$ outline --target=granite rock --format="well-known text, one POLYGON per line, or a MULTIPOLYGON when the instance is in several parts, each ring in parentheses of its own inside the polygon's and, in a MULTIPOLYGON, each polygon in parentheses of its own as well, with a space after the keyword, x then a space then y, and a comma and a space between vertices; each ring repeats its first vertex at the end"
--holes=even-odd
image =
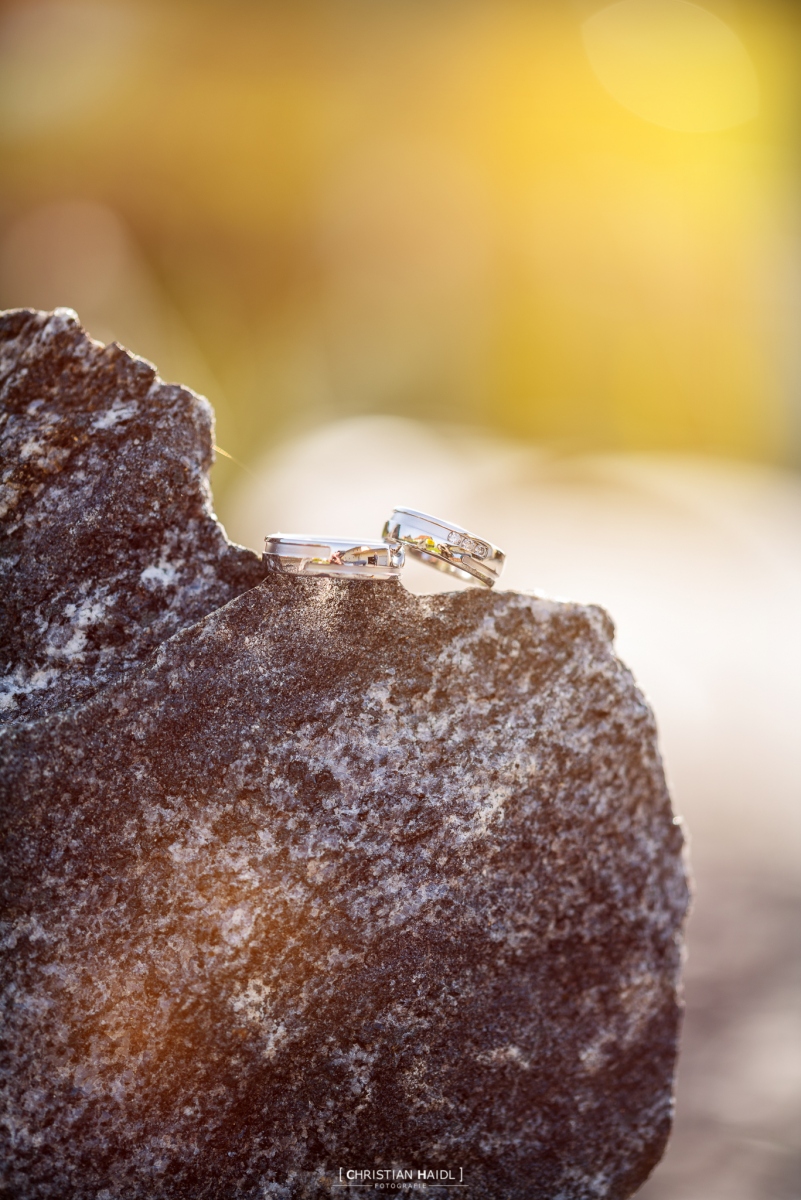
MULTIPOLYGON (((668 1135, 680 1008, 676 993, 686 892, 681 831, 671 813, 650 710, 612 648, 612 626, 602 610, 512 593, 461 592, 416 599, 396 583, 268 577, 255 557, 228 545, 208 506, 209 414, 204 401, 160 383, 140 360, 88 341, 70 317, 12 313, 5 321, 3 371, 20 464, 6 517, 13 570, 6 581, 21 628, 9 641, 11 721, 2 731, 4 1172, 9 1197, 73 1200, 292 1200, 336 1194, 342 1170, 463 1172, 462 1196, 511 1200, 587 1200, 631 1196, 660 1157, 668 1135)), ((354 1194, 382 1196, 394 1188, 377 1181, 354 1194)))
POLYGON ((0 721, 44 715, 85 697, 140 661, 174 632, 204 616, 260 580, 265 575, 257 556, 229 544, 211 509, 207 472, 212 462, 211 407, 185 388, 162 383, 151 364, 113 344, 104 347, 87 336, 71 309, 50 314, 19 310, 0 315, 0 554, 4 593, 0 619, 0 721))

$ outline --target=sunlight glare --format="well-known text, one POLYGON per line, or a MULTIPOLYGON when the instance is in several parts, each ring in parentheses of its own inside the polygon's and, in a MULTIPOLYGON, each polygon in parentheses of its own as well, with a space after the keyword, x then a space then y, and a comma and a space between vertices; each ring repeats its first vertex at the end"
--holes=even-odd
POLYGON ((718 131, 738 125, 756 116, 759 106, 759 89, 753 65, 741 40, 718 16, 686 0, 622 0, 593 14, 582 26, 584 44, 591 66, 602 85, 622 106, 647 121, 676 131, 696 133, 718 131))

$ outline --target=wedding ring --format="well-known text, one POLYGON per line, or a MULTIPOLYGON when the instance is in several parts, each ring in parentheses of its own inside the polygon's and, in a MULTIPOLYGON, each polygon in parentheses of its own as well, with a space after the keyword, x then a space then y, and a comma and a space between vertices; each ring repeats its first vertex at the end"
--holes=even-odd
POLYGON ((462 579, 478 582, 491 588, 500 576, 505 562, 505 553, 484 539, 479 538, 457 525, 405 507, 396 507, 384 527, 384 540, 388 545, 398 542, 412 555, 432 566, 462 579))
POLYGON ((379 541, 322 537, 314 535, 289 535, 278 533, 266 536, 263 561, 270 569, 287 574, 387 580, 398 578, 404 561, 404 549, 400 544, 391 540, 379 541))

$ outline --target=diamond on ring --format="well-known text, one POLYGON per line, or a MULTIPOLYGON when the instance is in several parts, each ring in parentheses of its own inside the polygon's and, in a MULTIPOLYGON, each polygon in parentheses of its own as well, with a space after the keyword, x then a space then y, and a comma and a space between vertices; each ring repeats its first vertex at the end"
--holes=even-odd
POLYGON ((409 508, 396 507, 384 527, 384 542, 399 542, 409 554, 434 567, 462 579, 492 587, 500 576, 505 560, 505 554, 497 547, 454 524, 409 508))

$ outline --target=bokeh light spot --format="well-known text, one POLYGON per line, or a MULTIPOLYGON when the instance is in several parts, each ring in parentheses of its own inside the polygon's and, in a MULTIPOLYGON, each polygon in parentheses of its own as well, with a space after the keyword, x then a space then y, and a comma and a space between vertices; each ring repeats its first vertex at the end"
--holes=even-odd
POLYGON ((718 16, 686 0, 621 0, 587 18, 582 27, 585 48, 595 74, 606 90, 625 108, 651 123, 682 132, 714 132, 738 125, 756 116, 759 106, 759 88, 753 65, 741 40, 718 16))
POLYGON ((40 135, 92 114, 118 90, 131 65, 138 42, 139 12, 124 0, 35 0, 7 5, 0 12, 0 135, 14 139, 40 135))
POLYGON ((124 225, 109 207, 87 200, 64 200, 38 206, 10 225, 0 243, 0 297, 10 304, 47 309, 68 305, 82 312, 93 311, 107 300, 119 286, 129 282, 125 276, 130 251, 124 225))

